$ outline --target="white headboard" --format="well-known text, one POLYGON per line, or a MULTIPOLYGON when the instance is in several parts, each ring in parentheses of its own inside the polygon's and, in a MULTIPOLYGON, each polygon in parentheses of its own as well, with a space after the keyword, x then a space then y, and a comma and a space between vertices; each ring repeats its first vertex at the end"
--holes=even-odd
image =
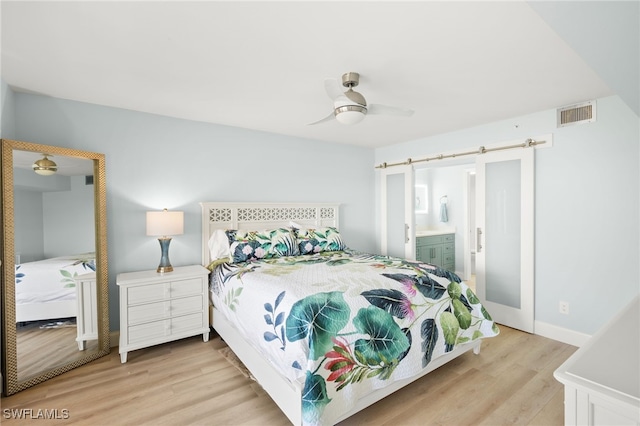
POLYGON ((303 226, 314 227, 339 227, 339 204, 331 203, 262 203, 240 202, 201 202, 202 214, 202 264, 206 266, 210 261, 208 242, 213 232, 217 229, 236 229, 259 230, 290 226, 290 222, 295 222, 303 226))

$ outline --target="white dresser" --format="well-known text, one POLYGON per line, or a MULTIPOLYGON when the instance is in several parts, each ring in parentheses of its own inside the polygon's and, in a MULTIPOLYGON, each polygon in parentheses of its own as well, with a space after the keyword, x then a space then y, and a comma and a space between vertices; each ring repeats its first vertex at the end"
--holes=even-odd
POLYGON ((161 274, 153 270, 118 274, 116 283, 119 287, 120 313, 120 328, 119 351, 122 363, 127 362, 127 352, 195 335, 202 334, 204 343, 209 340, 208 302, 208 270, 200 265, 193 266, 175 267, 172 272, 161 274))
POLYGON ((636 296, 634 300, 591 338, 563 364, 554 373, 555 378, 565 385, 565 425, 640 425, 640 297, 636 296))

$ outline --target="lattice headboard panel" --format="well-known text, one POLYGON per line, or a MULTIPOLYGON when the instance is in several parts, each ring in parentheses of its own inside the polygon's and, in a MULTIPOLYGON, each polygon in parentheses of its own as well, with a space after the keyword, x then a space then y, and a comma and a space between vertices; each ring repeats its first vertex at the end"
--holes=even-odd
POLYGON ((221 202, 202 202, 202 263, 206 266, 210 260, 208 245, 209 238, 216 229, 240 229, 259 230, 290 226, 290 222, 295 222, 303 226, 310 227, 339 226, 339 204, 323 203, 243 203, 221 202))

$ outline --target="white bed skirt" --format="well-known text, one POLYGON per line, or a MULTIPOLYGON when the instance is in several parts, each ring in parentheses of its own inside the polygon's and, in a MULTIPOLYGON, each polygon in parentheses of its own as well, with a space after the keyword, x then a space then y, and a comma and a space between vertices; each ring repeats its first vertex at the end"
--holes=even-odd
POLYGON ((61 318, 76 317, 77 315, 77 304, 76 300, 64 300, 60 301, 57 301, 45 303, 36 303, 20 304, 16 305, 16 322, 20 322, 44 320, 61 318))

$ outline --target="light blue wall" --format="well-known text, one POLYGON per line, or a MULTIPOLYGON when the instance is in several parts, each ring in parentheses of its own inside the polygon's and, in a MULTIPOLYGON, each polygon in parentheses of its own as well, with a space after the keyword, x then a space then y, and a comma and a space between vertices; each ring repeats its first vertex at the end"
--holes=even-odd
POLYGON ((145 211, 166 208, 183 210, 185 214, 185 234, 174 238, 171 244, 170 259, 173 266, 201 263, 200 201, 250 201, 283 202, 306 201, 341 203, 340 227, 348 246, 365 251, 375 251, 373 150, 358 147, 307 140, 242 129, 171 118, 29 94, 15 93, 15 139, 104 153, 106 157, 108 242, 111 330, 119 329, 118 291, 115 282, 117 273, 139 270, 155 269, 159 263, 160 251, 158 240, 145 236, 145 211))
POLYGON ((640 291, 639 247, 640 143, 638 116, 619 98, 615 96, 597 100, 597 122, 557 128, 555 110, 551 110, 379 149, 375 153, 375 163, 403 161, 407 158, 417 159, 444 152, 475 149, 479 146, 553 133, 554 147, 536 151, 535 286, 535 320, 580 333, 592 334, 640 291), (570 303, 570 315, 559 314, 558 303, 562 300, 570 303))
POLYGON ((51 176, 40 176, 27 169, 15 169, 13 174, 14 182, 14 224, 15 252, 20 258, 20 262, 30 262, 63 255, 80 254, 94 251, 95 245, 94 210, 94 198, 93 185, 85 185, 85 176, 66 176, 59 174, 51 176))
POLYGON ((15 242, 14 247, 16 258, 20 263, 37 261, 44 259, 44 239, 43 216, 43 198, 41 192, 32 191, 16 188, 14 191, 14 211, 22 212, 14 216, 14 234, 15 242))
POLYGON ((94 198, 94 185, 85 185, 85 176, 70 176, 70 189, 65 191, 51 191, 42 193, 43 203, 44 249, 45 258, 55 257, 73 254, 81 254, 95 251, 94 198))

